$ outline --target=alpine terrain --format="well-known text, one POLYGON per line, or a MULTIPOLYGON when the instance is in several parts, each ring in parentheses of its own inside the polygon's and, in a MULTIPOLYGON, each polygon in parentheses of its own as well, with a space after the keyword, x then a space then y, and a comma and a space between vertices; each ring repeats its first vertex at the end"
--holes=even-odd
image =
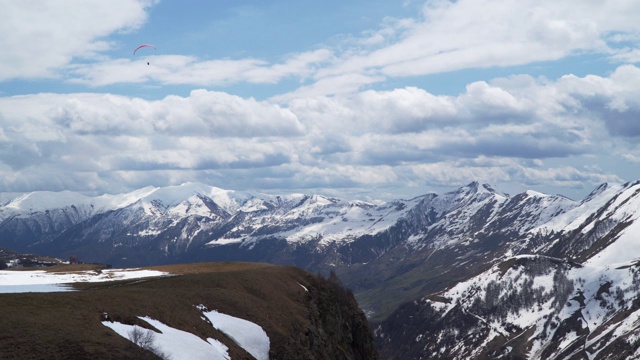
POLYGON ((273 195, 227 190, 194 183, 162 188, 149 187, 125 194, 91 197, 69 192, 32 192, 12 199, 0 207, 0 246, 20 251, 122 266, 136 266, 205 261, 255 261, 296 266, 312 272, 328 273, 332 269, 353 292, 370 319, 382 359, 480 358, 626 358, 640 355, 640 298, 638 294, 640 263, 640 182, 600 185, 582 201, 530 191, 514 195, 503 194, 488 185, 474 182, 455 191, 381 203, 344 200, 317 195, 273 195))

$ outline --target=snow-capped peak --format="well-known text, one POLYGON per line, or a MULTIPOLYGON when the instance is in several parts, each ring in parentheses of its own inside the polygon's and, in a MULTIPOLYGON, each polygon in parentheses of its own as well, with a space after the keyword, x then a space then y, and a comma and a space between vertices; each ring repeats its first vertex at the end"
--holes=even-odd
POLYGON ((38 191, 36 192, 26 193, 10 201, 5 207, 9 209, 13 209, 23 211, 37 212, 66 207, 77 204, 87 202, 90 198, 79 193, 68 191, 57 192, 43 191, 38 191))

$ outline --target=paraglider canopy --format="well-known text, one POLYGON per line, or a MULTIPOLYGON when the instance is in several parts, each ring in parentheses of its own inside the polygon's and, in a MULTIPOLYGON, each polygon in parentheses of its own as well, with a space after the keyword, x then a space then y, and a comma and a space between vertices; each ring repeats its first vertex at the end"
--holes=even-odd
POLYGON ((157 48, 153 45, 149 44, 143 44, 139 46, 133 51, 134 56, 138 50, 142 48, 148 47, 152 47, 151 48, 155 49, 157 48))

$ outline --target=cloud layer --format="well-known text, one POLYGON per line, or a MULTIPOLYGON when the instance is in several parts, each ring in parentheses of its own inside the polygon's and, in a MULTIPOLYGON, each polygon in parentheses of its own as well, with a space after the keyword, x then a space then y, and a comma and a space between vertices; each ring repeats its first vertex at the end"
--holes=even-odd
POLYGON ((638 158, 637 140, 640 136, 640 128, 635 120, 640 117, 640 68, 629 65, 620 67, 608 78, 564 76, 556 81, 520 76, 473 83, 460 96, 437 96, 415 87, 383 91, 366 91, 343 97, 318 96, 295 100, 286 106, 204 90, 195 90, 187 97, 169 96, 157 101, 107 94, 42 94, 0 98, 1 141, 0 166, 3 188, 18 191, 34 188, 64 189, 71 183, 85 190, 112 191, 115 183, 124 189, 166 182, 203 181, 229 188, 252 188, 273 189, 409 187, 427 184, 450 185, 477 179, 493 182, 510 181, 529 184, 552 183, 562 186, 622 180, 597 169, 572 166, 552 167, 545 164, 549 159, 597 156, 602 153, 623 153, 638 158))

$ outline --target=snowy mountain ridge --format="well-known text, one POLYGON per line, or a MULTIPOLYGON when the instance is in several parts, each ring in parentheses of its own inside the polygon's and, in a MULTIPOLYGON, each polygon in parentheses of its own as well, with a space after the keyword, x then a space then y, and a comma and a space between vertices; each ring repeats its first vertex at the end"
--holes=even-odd
POLYGON ((184 202, 192 201, 194 196, 201 195, 215 199, 217 203, 232 211, 237 211, 239 202, 244 202, 250 195, 241 193, 237 193, 220 189, 215 187, 197 183, 186 183, 181 185, 161 188, 155 187, 146 187, 127 193, 112 195, 108 194, 92 197, 69 191, 56 192, 40 191, 23 194, 5 203, 0 209, 0 219, 13 215, 19 215, 24 216, 30 213, 43 212, 72 206, 94 208, 94 215, 129 206, 138 203, 145 208, 154 208, 153 203, 160 204, 165 208, 175 207, 184 202))
MULTIPOLYGON (((488 185, 474 182, 445 194, 430 193, 410 199, 376 203, 349 201, 318 195, 295 194, 282 196, 226 190, 195 183, 163 188, 148 187, 126 194, 88 197, 70 193, 34 193, 19 197, 0 207, 0 246, 26 252, 44 253, 63 258, 72 255, 122 267, 196 261, 254 261, 293 265, 315 272, 335 271, 357 296, 360 304, 373 321, 380 323, 379 339, 385 357, 398 349, 410 349, 397 357, 410 359, 422 356, 421 349, 446 347, 443 357, 464 358, 474 349, 500 343, 499 338, 519 342, 507 334, 520 333, 523 344, 492 349, 492 353, 519 358, 555 358, 568 353, 549 353, 545 345, 556 336, 555 348, 568 350, 575 340, 584 345, 593 343, 595 334, 610 329, 609 316, 617 316, 633 324, 628 315, 640 309, 640 299, 633 296, 634 270, 637 266, 639 255, 629 249, 640 249, 640 181, 623 184, 602 184, 581 201, 530 191, 514 195, 503 194, 488 185), (597 280, 585 285, 583 279, 599 279, 598 287, 610 281, 619 298, 610 315, 593 318, 596 327, 588 333, 580 330, 577 318, 591 320, 592 306, 607 296, 595 288, 597 280), (433 316, 465 325, 457 330, 436 321, 443 329, 423 328, 414 324, 416 313, 428 316, 423 322, 431 325, 433 316), (486 300, 491 297, 516 301, 511 315, 491 315, 498 309, 486 300), (474 338, 449 337, 446 331, 463 334, 471 327, 485 335, 474 338), (513 313, 532 314, 526 318, 536 327, 525 326, 513 313), (392 325, 414 338, 405 338, 388 329, 392 325), (550 290, 548 282, 566 284, 564 288, 550 290), (579 308, 559 306, 570 302, 576 297, 579 308), (414 340, 418 339, 439 339, 437 343, 414 340), (467 294, 462 299, 453 290, 467 294), (447 347, 459 344, 459 351, 447 347), (515 293, 503 289, 519 288, 515 293)), ((607 347, 621 345, 612 339, 607 347)), ((601 349, 595 344, 590 355, 601 349)), ((637 334, 632 325, 628 334, 637 334)))
POLYGON ((335 242, 350 242, 362 236, 372 236, 391 229, 401 221, 413 223, 408 244, 420 248, 425 246, 438 247, 457 242, 473 241, 477 234, 501 231, 506 227, 520 235, 527 233, 570 231, 578 227, 587 217, 614 197, 622 199, 633 194, 617 193, 625 189, 620 185, 603 185, 580 203, 564 197, 529 191, 513 196, 497 192, 490 185, 474 182, 457 190, 441 195, 429 194, 409 200, 398 200, 380 204, 343 200, 317 195, 298 194, 281 196, 226 190, 199 183, 189 183, 161 188, 147 187, 129 193, 91 197, 67 191, 59 192, 36 192, 22 195, 0 207, 0 225, 16 219, 26 219, 43 234, 35 236, 55 238, 61 234, 42 230, 68 228, 101 216, 128 216, 127 225, 140 228, 127 231, 130 236, 154 236, 186 222, 191 223, 183 238, 224 225, 224 233, 217 236, 210 232, 206 243, 211 246, 235 243, 254 243, 265 238, 280 238, 290 243, 303 242, 319 239, 322 246, 335 242), (419 240, 429 238, 427 242, 419 240))

